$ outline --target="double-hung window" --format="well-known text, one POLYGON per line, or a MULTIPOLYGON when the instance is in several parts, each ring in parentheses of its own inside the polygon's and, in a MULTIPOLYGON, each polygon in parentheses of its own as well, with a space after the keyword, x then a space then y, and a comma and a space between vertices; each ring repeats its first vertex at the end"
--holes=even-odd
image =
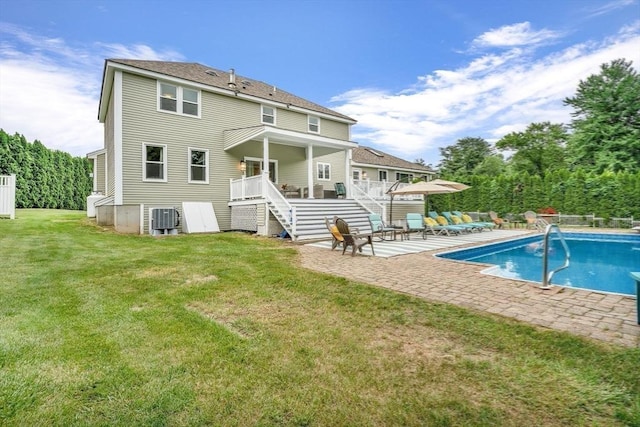
POLYGON ((317 165, 317 179, 320 180, 330 180, 331 165, 328 163, 322 163, 318 162, 317 165))
POLYGON ((269 106, 263 105, 262 104, 261 109, 262 123, 275 125, 276 123, 276 112, 275 108, 269 106))
POLYGON ((388 171, 386 170, 379 170, 378 173, 378 180, 381 181, 387 181, 388 179, 388 171))
POLYGON ((199 117, 200 113, 200 92, 196 90, 183 87, 162 82, 158 82, 158 108, 160 111, 171 112, 184 115, 199 117))
POLYGON ((167 177, 166 145, 143 144, 143 181, 158 181, 167 182, 167 177))
POLYGON ((319 133, 320 131, 320 120, 318 117, 312 116, 308 116, 308 131, 312 133, 319 133))
POLYGON ((209 165, 209 154, 208 150, 204 150, 192 148, 189 148, 189 183, 201 183, 206 184, 209 180, 209 175, 208 171, 209 165))

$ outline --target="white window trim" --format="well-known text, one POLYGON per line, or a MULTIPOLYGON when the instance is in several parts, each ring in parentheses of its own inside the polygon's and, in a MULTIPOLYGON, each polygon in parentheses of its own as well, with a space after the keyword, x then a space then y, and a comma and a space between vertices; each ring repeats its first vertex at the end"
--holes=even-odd
POLYGON ((388 182, 389 180, 389 171, 385 169, 378 169, 378 179, 379 181, 384 181, 388 182), (380 176, 381 172, 384 172, 386 175, 386 179, 384 180, 381 179, 380 176))
MULTIPOLYGON (((183 86, 177 84, 159 80, 157 80, 157 94, 156 98, 157 104, 157 111, 163 113, 178 115, 186 117, 199 118, 201 117, 201 110, 202 106, 201 97, 201 91, 195 88, 187 87, 187 89, 197 92, 197 115, 187 114, 183 113, 183 102, 185 102, 183 97, 183 86), (161 84, 163 84, 171 86, 176 87, 177 98, 176 101, 176 112, 172 111, 161 109, 161 84)), ((191 103, 190 101, 186 101, 186 102, 191 103)))
POLYGON ((317 162, 316 165, 316 179, 319 181, 330 181, 331 179, 331 163, 317 162), (328 165, 328 177, 326 176, 322 177, 322 178, 319 176, 320 168, 322 165, 322 171, 324 176, 324 167, 328 165))
POLYGON ((187 161, 188 171, 188 183, 193 184, 209 184, 209 149, 202 149, 194 147, 188 147, 187 153, 188 157, 187 161), (192 172, 191 155, 192 151, 200 151, 205 153, 205 167, 204 165, 205 173, 205 180, 201 181, 192 179, 192 172))
POLYGON ((167 176, 168 168, 168 161, 167 144, 146 143, 142 143, 142 180, 145 182, 168 182, 167 176), (147 162, 146 155, 146 146, 163 147, 163 179, 147 178, 146 175, 146 166, 147 162))
POLYGON ((362 179, 362 170, 360 169, 353 168, 351 172, 352 178, 353 180, 357 180, 358 181, 362 179), (356 175, 357 173, 358 178, 355 178, 354 175, 356 175))
POLYGON ((269 125, 276 126, 277 120, 277 111, 276 107, 268 105, 261 104, 260 115, 260 117, 261 123, 269 125), (265 114, 265 108, 269 108, 273 110, 273 116, 272 114, 273 119, 273 123, 271 123, 264 121, 264 117, 265 115, 270 116, 272 115, 265 114))
POLYGON ((320 134, 320 127, 321 121, 320 117, 316 116, 313 116, 309 115, 308 118, 308 132, 316 134, 320 134), (311 119, 315 119, 317 120, 317 124, 315 124, 311 123, 311 119), (313 125, 317 126, 317 130, 312 130, 311 127, 313 125))

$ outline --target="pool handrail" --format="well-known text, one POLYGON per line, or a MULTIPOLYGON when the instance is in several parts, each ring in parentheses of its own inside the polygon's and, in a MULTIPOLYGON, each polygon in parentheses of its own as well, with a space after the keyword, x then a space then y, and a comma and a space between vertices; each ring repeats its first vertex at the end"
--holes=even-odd
POLYGON ((562 233, 558 225, 556 224, 548 224, 545 229, 544 235, 543 252, 543 265, 542 284, 541 289, 551 289, 551 281, 555 273, 568 267, 570 263, 570 251, 562 233), (548 247, 549 235, 552 229, 556 229, 560 241, 565 251, 565 261, 563 265, 547 273, 548 269, 548 247))

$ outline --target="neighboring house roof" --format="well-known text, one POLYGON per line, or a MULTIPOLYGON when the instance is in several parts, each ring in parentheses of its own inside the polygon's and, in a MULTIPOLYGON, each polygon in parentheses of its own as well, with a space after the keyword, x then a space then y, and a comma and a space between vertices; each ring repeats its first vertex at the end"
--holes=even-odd
POLYGON ((357 164, 383 167, 395 169, 405 169, 425 173, 434 173, 434 171, 427 167, 416 163, 407 161, 376 149, 360 145, 356 148, 352 149, 352 161, 357 164))
POLYGON ((335 117, 345 121, 356 123, 354 119, 342 114, 294 95, 272 85, 232 73, 219 70, 197 63, 174 62, 124 59, 107 59, 104 66, 110 62, 124 65, 146 71, 165 75, 220 89, 241 94, 307 110, 335 117), (235 79, 235 86, 230 86, 230 81, 235 79))

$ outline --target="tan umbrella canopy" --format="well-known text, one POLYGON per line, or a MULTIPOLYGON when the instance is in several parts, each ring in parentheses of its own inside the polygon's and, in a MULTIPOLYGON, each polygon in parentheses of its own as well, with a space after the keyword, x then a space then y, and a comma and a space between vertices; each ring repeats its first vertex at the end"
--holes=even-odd
POLYGON ((419 181, 421 182, 414 183, 393 191, 389 194, 396 195, 401 195, 420 194, 424 195, 433 194, 443 194, 457 192, 463 189, 458 189, 452 186, 447 186, 440 184, 435 183, 435 181, 419 181))
POLYGON ((392 222, 392 210, 393 196, 398 195, 422 194, 427 198, 429 194, 444 194, 457 192, 463 190, 448 186, 435 184, 434 181, 420 181, 390 192, 391 197, 390 212, 390 222, 392 222))
POLYGON ((431 183, 443 186, 451 187, 461 191, 466 189, 471 188, 471 187, 465 184, 452 181, 450 181, 439 179, 434 180, 430 181, 431 183))

